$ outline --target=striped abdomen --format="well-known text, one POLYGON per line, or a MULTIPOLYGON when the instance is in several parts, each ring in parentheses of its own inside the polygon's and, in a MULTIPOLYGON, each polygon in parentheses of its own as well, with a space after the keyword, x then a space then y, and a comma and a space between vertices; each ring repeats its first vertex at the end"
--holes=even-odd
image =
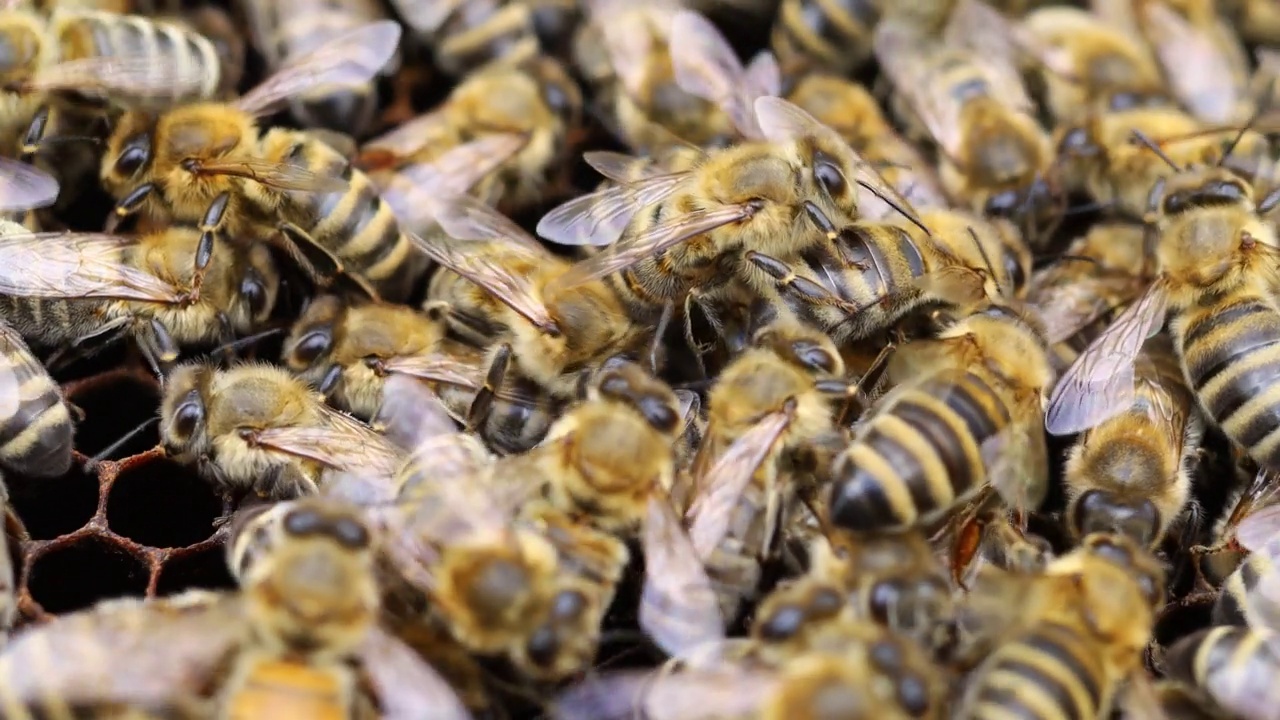
POLYGON ((0 397, 0 465, 19 474, 35 477, 54 477, 66 473, 70 469, 73 434, 73 427, 67 407, 63 402, 59 388, 14 330, 0 323, 0 393, 5 397, 0 397))
POLYGON ((353 167, 347 159, 324 143, 298 134, 291 160, 301 160, 309 170, 323 176, 344 178, 349 187, 343 192, 290 192, 289 219, 308 232, 316 242, 335 254, 343 263, 346 269, 363 277, 388 301, 404 302, 427 267, 427 259, 416 250, 401 229, 391 207, 383 203, 376 188, 366 175, 353 167))
POLYGON ((852 444, 833 462, 833 481, 828 503, 832 523, 857 532, 900 529, 925 524, 971 498, 987 481, 981 445, 1011 423, 1009 409, 986 381, 970 372, 947 372, 896 390, 885 398, 885 404, 862 426, 852 444))
POLYGON ((770 45, 785 71, 813 68, 846 74, 870 57, 872 31, 879 18, 878 4, 872 0, 784 0, 779 7, 779 16, 773 27, 770 45))
POLYGON ((123 15, 107 12, 77 11, 57 17, 55 28, 62 60, 133 56, 153 58, 157 66, 172 72, 172 68, 179 68, 181 77, 201 77, 198 86, 173 85, 174 95, 166 100, 176 103, 213 98, 220 87, 222 72, 219 55, 213 43, 202 35, 177 23, 148 18, 140 15, 123 15))
POLYGON ((1275 717, 1275 708, 1280 704, 1280 686, 1275 682, 1280 670, 1280 658, 1273 649, 1278 641, 1273 631, 1236 626, 1220 626, 1197 632, 1178 641, 1167 652, 1165 664, 1169 676, 1201 688, 1221 708, 1240 717, 1275 717))
POLYGON ((991 720, 1013 718, 1024 720, 1090 720, 1104 716, 1113 692, 1098 647, 1086 639, 1079 629, 1056 624, 1045 624, 998 648, 981 669, 959 716, 967 720, 991 720))
POLYGON ((1234 297, 1208 308, 1195 308, 1174 319, 1173 334, 1186 378, 1209 417, 1217 423, 1231 440, 1243 447, 1254 460, 1268 469, 1280 471, 1280 310, 1268 299, 1255 296, 1234 297))
MULTIPOLYGON (((17 331, 30 345, 42 350, 59 348, 78 340, 83 340, 109 320, 111 304, 94 300, 68 300, 5 296, 0 296, 0 317, 17 331)), ((108 333, 103 335, 99 343, 97 339, 85 343, 80 349, 89 351, 105 343, 112 334, 108 333)))

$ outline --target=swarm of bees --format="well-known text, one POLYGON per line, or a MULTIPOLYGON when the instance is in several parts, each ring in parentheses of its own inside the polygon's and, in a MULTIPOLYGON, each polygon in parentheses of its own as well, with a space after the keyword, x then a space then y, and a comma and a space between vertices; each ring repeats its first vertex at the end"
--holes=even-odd
POLYGON ((1212 719, 1280 720, 1280 288, 1280 87, 1280 7, 1272 0, 685 0, 240 0, 230 4, 124 0, 9 0, 0 14, 0 358, 0 718, 42 718, 467 718, 1212 719))

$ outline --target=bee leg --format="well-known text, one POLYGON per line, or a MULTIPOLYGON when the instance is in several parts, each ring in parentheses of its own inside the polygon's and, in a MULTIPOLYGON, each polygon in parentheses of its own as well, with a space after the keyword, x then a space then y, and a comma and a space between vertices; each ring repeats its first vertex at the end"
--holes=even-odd
POLYGON ((823 305, 837 307, 852 315, 859 311, 859 307, 843 300, 826 288, 810 279, 797 276, 788 264, 778 259, 756 251, 748 251, 745 256, 747 260, 773 278, 779 291, 810 305, 823 305))
POLYGON ((178 346, 162 323, 157 318, 152 318, 147 330, 137 333, 137 345, 154 373, 162 382, 166 376, 165 368, 173 363, 178 357, 180 353, 178 346))
POLYGON ((40 148, 40 144, 48 127, 48 123, 50 116, 49 106, 42 106, 35 114, 25 133, 19 153, 19 161, 26 163, 31 163, 40 148))
POLYGON ((673 301, 666 301, 663 306, 662 312, 655 329, 653 337, 649 345, 647 356, 651 373, 656 376, 659 370, 662 348, 662 341, 668 329, 674 313, 674 305, 673 301))
POLYGON ((132 328, 134 319, 126 316, 114 320, 100 327, 93 332, 75 339, 52 354, 45 363, 47 367, 51 372, 65 367, 77 360, 88 358, 98 349, 124 337, 132 328), (96 340, 101 342, 95 343, 90 342, 96 340))
POLYGON ((320 394, 327 400, 336 387, 342 375, 342 366, 336 363, 331 365, 324 375, 317 389, 320 394))
POLYGON ((1263 197, 1259 202, 1257 206, 1257 214, 1264 217, 1275 211, 1280 204, 1280 188, 1276 188, 1263 197))
POLYGON ((155 183, 144 183, 119 200, 106 220, 104 230, 109 233, 115 232, 123 220, 137 212, 145 201, 156 189, 155 183))
POLYGON ((714 350, 714 344, 700 343, 695 337, 691 311, 694 306, 698 307, 713 327, 717 325, 716 319, 704 303, 701 292, 695 288, 685 295, 683 306, 684 322, 684 339, 687 347, 693 352, 694 359, 703 378, 709 377, 702 357, 714 350))
POLYGON ((501 386, 510 364, 512 349, 509 344, 502 344, 498 349, 490 363, 486 377, 482 386, 477 392, 468 411, 467 420, 467 430, 477 433, 484 425, 492 408, 493 399, 496 392, 501 386))
POLYGON ((372 301, 380 300, 378 292, 359 275, 347 271, 339 258, 313 238, 307 231, 293 223, 281 222, 276 226, 279 233, 277 243, 309 278, 319 286, 326 287, 339 283, 345 289, 372 301))

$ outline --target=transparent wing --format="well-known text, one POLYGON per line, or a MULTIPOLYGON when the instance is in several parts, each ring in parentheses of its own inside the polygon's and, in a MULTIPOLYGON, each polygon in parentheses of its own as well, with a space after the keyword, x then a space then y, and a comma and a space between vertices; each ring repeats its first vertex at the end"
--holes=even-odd
POLYGON ((1249 514, 1238 523, 1235 533, 1235 538, 1242 546, 1252 552, 1272 552, 1280 548, 1276 547, 1275 542, 1280 536, 1280 504, 1273 504, 1255 511, 1249 514))
POLYGON ((179 304, 186 295, 179 288, 124 262, 127 252, 137 244, 135 240, 118 236, 94 233, 35 233, 0 237, 0 295, 52 298, 110 298, 172 304, 179 304))
POLYGON ((908 199, 883 177, 873 164, 862 157, 834 130, 791 102, 777 97, 761 97, 756 100, 754 105, 757 119, 765 137, 774 142, 793 142, 808 138, 822 138, 824 147, 840 149, 841 172, 849 184, 866 188, 892 202, 912 222, 923 227, 923 223, 908 199))
POLYGON ((781 71, 775 55, 769 51, 761 50, 752 60, 745 69, 745 85, 747 92, 747 97, 751 99, 749 106, 754 103, 755 98, 766 96, 776 96, 781 95, 782 87, 781 71))
POLYGON ((456 131, 451 123, 447 114, 440 109, 418 116, 373 139, 366 141, 362 150, 369 155, 380 153, 388 154, 398 159, 408 157, 424 149, 434 141, 454 137, 456 131))
POLYGON ((103 97, 115 104, 151 103, 156 102, 173 103, 201 96, 208 81, 204 69, 195 64, 185 63, 157 62, 154 57, 147 55, 119 55, 106 57, 101 56, 62 61, 40 69, 26 84, 31 90, 50 92, 73 92, 103 97))
POLYGON ((1232 121, 1239 103, 1248 93, 1236 80, 1238 70, 1210 34, 1161 2, 1145 2, 1140 9, 1143 31, 1152 45, 1172 90, 1182 104, 1200 120, 1212 123, 1224 123, 1232 121))
POLYGON ((306 426, 292 426, 242 430, 248 442, 294 456, 311 460, 341 471, 363 471, 375 476, 392 477, 403 462, 404 454, 389 441, 361 422, 327 406, 318 405, 317 410, 322 416, 322 421, 306 426))
POLYGON ((741 204, 693 211, 676 217, 636 235, 626 237, 598 254, 576 264, 548 287, 547 292, 551 293, 585 284, 620 271, 644 259, 694 237, 726 225, 750 219, 760 207, 756 200, 741 204))
POLYGON ((628 184, 606 188, 569 201, 551 210, 539 222, 536 229, 538 235, 556 244, 578 246, 600 246, 611 245, 620 239, 637 212, 669 197, 688 179, 689 173, 682 172, 658 175, 637 180, 628 184))
POLYGON ((414 231, 434 225, 440 197, 466 194, 481 180, 500 167, 524 147, 526 140, 523 136, 512 134, 494 134, 452 148, 430 161, 408 165, 390 174, 381 182, 380 196, 392 209, 402 224, 414 231))
POLYGON ((465 243, 447 243, 440 240, 428 241, 417 235, 409 234, 409 238, 416 247, 436 263, 453 271, 484 289, 512 310, 540 329, 551 331, 557 327, 545 304, 539 297, 531 278, 526 275, 517 273, 465 243))
POLYGON ((1035 309, 1046 330, 1046 338, 1051 345, 1063 342, 1073 337, 1080 331, 1119 306, 1135 298, 1142 287, 1136 278, 1113 276, 1091 276, 1076 279, 1069 283, 1058 283, 1041 291, 1033 285, 1027 300, 1035 309))
POLYGON ((696 479, 699 490, 686 516, 690 523, 689 536, 698 558, 707 559, 723 539, 728 530, 732 511, 737 504, 755 472, 770 454, 791 420, 794 409, 793 405, 787 411, 773 413, 762 419, 734 442, 714 463, 704 477, 696 479))
POLYGON ((235 176, 250 179, 263 185, 283 190, 318 192, 340 192, 346 190, 348 182, 340 177, 322 175, 297 165, 255 158, 238 158, 222 160, 199 160, 191 159, 186 162, 187 169, 194 174, 235 176))
POLYGON ((423 718, 433 718, 439 720, 470 720, 471 716, 448 682, 422 660, 419 655, 394 636, 375 626, 358 649, 358 656, 363 674, 369 681, 377 698, 383 720, 419 720, 423 718))
POLYGON ((1166 315, 1167 297, 1163 284, 1156 283, 1136 302, 1128 308, 1080 355, 1055 386, 1046 412, 1045 426, 1049 433, 1056 435, 1072 434, 1092 427, 1131 405, 1134 397, 1134 362, 1148 338, 1162 327, 1166 315))
POLYGON ((461 241, 496 241, 513 244, 530 251, 536 258, 549 255, 538 242, 515 223, 494 209, 474 198, 463 195, 455 195, 443 201, 437 213, 436 219, 441 228, 453 239, 461 241))
POLYGON ((612 151, 590 151, 583 153, 583 161, 606 178, 620 184, 629 185, 641 180, 657 177, 668 174, 659 164, 649 159, 612 151))
MULTIPOLYGON (((752 105, 757 96, 753 94, 757 89, 749 84, 746 70, 727 40, 709 20, 694 11, 681 11, 674 17, 670 38, 670 52, 673 72, 677 84, 684 92, 706 100, 717 106, 727 114, 743 137, 759 140, 763 137, 754 116, 752 105)), ((766 63, 756 70, 763 75, 768 71, 766 63)), ((751 78, 752 81, 767 82, 767 79, 751 78)))
POLYGON ((434 33, 441 27, 448 18, 464 4, 464 0, 392 0, 392 4, 396 9, 399 15, 409 27, 419 33, 434 33))
POLYGON ((19 410, 21 394, 20 388, 29 378, 41 376, 48 377, 47 370, 32 353, 18 332, 0 318, 0 420, 6 420, 15 416, 19 410))
POLYGON ((385 370, 392 373, 399 373, 431 382, 437 382, 472 389, 479 389, 483 382, 483 370, 475 364, 466 362, 441 354, 390 357, 382 362, 385 370))
POLYGON ((402 29, 397 21, 384 20, 367 24, 337 36, 310 52, 287 60, 284 66, 235 102, 238 108, 252 115, 263 116, 281 109, 288 100, 299 95, 319 90, 360 84, 371 81, 396 54, 402 29))
POLYGON ((626 672, 590 678, 564 692, 555 700, 552 716, 558 720, 710 720, 714 718, 754 717, 771 693, 778 690, 778 679, 770 674, 727 667, 717 671, 662 673, 626 672))
POLYGON ((1023 37, 1018 27, 998 10, 982 0, 958 0, 950 15, 944 35, 944 42, 956 47, 964 48, 975 55, 984 75, 992 84, 992 90, 999 101, 1008 107, 1027 112, 1033 112, 1035 107, 1027 93, 1018 71, 1021 43, 1035 44, 1030 39, 1023 37))
POLYGON ((395 374, 385 380, 382 403, 371 424, 374 428, 381 429, 385 437, 407 452, 411 451, 431 439, 456 432, 458 427, 437 396, 422 383, 407 375, 395 374))
POLYGON ((59 184, 55 178, 31 165, 6 158, 0 158, 0 212, 19 212, 43 207, 53 204, 59 195, 59 184))
POLYGON ((17 634, 0 657, 0 707, 8 701, 37 704, 41 699, 56 698, 68 704, 96 705, 111 703, 157 705, 199 692, 212 678, 229 653, 241 642, 247 619, 237 596, 199 592, 155 601, 121 600, 58 618, 17 634))
POLYGON ((700 558, 671 506, 670 500, 655 492, 648 500, 648 511, 643 531, 646 574, 640 602, 639 621, 641 627, 660 649, 674 657, 679 657, 697 647, 723 640, 725 624, 714 589, 700 558))

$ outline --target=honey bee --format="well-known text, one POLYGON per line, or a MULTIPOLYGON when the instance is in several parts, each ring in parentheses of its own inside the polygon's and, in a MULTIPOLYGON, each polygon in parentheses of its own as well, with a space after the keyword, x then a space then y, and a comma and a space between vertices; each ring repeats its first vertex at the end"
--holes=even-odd
POLYGON ((413 427, 439 427, 439 421, 423 422, 423 413, 444 412, 424 387, 409 378, 392 377, 382 417, 388 425, 402 428, 406 438, 417 436, 409 459, 393 478, 399 494, 392 515, 384 520, 387 527, 385 550, 408 584, 428 596, 432 609, 461 644, 477 654, 505 657, 527 676, 537 679, 559 679, 586 668, 593 658, 604 614, 629 555, 620 540, 577 522, 542 503, 528 504, 534 498, 528 483, 514 482, 496 465, 478 454, 471 436, 450 431, 425 433, 413 427))
POLYGON ((571 398, 577 388, 578 372, 603 359, 624 354, 640 354, 649 346, 651 330, 628 317, 626 309, 610 287, 599 280, 571 285, 564 284, 561 279, 572 270, 569 264, 551 253, 511 221, 473 198, 459 196, 444 204, 436 218, 453 242, 413 239, 425 256, 485 289, 501 303, 499 317, 492 325, 506 328, 488 356, 498 385, 508 372, 525 377, 559 397, 571 398), (505 243, 509 252, 525 255, 524 262, 513 265, 500 265, 484 253, 485 243, 505 243))
POLYGON ((578 4, 569 0, 486 0, 480 3, 465 4, 456 0, 430 0, 424 1, 392 0, 392 4, 405 23, 431 46, 436 65, 451 76, 462 77, 494 61, 500 61, 513 55, 540 52, 559 57, 566 48, 579 18, 578 4))
POLYGON ((1079 126, 1064 128, 1059 132, 1059 150, 1063 157, 1061 165, 1064 182, 1073 189, 1087 193, 1093 200, 1131 219, 1145 219, 1152 187, 1173 175, 1178 167, 1219 164, 1228 154, 1234 163, 1254 164, 1269 151, 1264 137, 1250 130, 1240 133, 1233 128, 1210 133, 1198 120, 1179 109, 1170 107, 1141 107, 1127 110, 1095 114, 1079 126), (1134 140, 1139 136, 1158 139, 1163 158, 1149 147, 1134 140), (1224 146, 1231 147, 1231 153, 1224 153, 1224 146))
POLYGON ((946 676, 916 647, 873 625, 845 620, 823 623, 820 630, 812 634, 803 651, 772 660, 767 643, 753 644, 738 652, 726 651, 727 657, 661 673, 619 672, 585 680, 561 694, 555 703, 557 718, 577 720, 632 717, 637 713, 666 720, 688 720, 711 717, 756 717, 766 720, 827 715, 854 720, 865 718, 939 718, 945 716, 946 676))
POLYGON ((958 717, 973 718, 999 717, 1014 711, 1030 717, 1060 717, 1074 713, 1081 717, 1107 717, 1124 682, 1145 682, 1142 653, 1150 639, 1155 612, 1163 604, 1163 570, 1155 559, 1120 535, 1092 534, 1085 538, 1080 548, 1052 562, 1041 575, 986 575, 970 604, 992 614, 989 621, 1002 632, 996 647, 977 670, 959 705, 958 717), (1010 598, 1019 598, 1012 608, 1010 598))
MULTIPOLYGON (((1170 320, 1169 332, 1186 381, 1209 419, 1265 469, 1280 468, 1280 443, 1275 442, 1275 425, 1268 420, 1271 400, 1264 392, 1271 374, 1266 338, 1270 338, 1280 312, 1273 298, 1274 281, 1269 269, 1278 244, 1273 227, 1259 215, 1251 186, 1225 168, 1212 167, 1180 171, 1156 194, 1155 229, 1159 234, 1155 262, 1158 274, 1145 293, 1082 353, 1056 386, 1046 414, 1046 429, 1057 436, 1087 429, 1131 406, 1135 400, 1133 364, 1145 340, 1170 320)), ((1262 208, 1272 203, 1263 198, 1262 208)))
POLYGON ((18 474, 30 477, 58 477, 64 475, 71 467, 74 427, 70 412, 59 388, 43 366, 33 355, 18 333, 4 321, 0 321, 0 397, 5 398, 0 408, 0 437, 5 441, 0 446, 0 465, 18 474))
POLYGON ((907 115, 918 121, 939 151, 939 175, 949 196, 981 213, 1012 218, 1018 222, 1033 245, 1041 246, 1061 215, 1063 196, 1056 174, 1052 141, 1039 125, 1016 68, 998 53, 978 50, 974 47, 1005 42, 992 36, 990 23, 972 24, 974 35, 968 38, 968 48, 953 42, 936 43, 920 37, 918 32, 898 23, 885 23, 876 30, 875 55, 895 89, 905 101, 907 115), (921 43, 934 45, 922 52, 921 43))
MULTIPOLYGON (((896 131, 885 116, 875 98, 865 87, 851 80, 833 75, 809 74, 798 78, 786 98, 838 133, 883 176, 887 184, 896 190, 917 209, 945 207, 949 204, 931 165, 916 148, 896 131)), ((875 220, 889 219, 897 213, 891 206, 865 187, 858 186, 858 214, 860 219, 875 220)))
POLYGON ((131 335, 155 370, 175 360, 181 347, 227 341, 235 335, 256 332, 264 325, 276 303, 281 276, 271 252, 261 243, 216 243, 206 263, 207 288, 197 300, 190 292, 200 230, 175 226, 133 238, 97 233, 31 233, 11 222, 0 240, 0 254, 7 258, 0 282, 0 315, 37 349, 95 348, 114 338, 131 335))
POLYGON ((685 320, 686 338, 693 345, 688 310, 695 304, 714 317, 714 299, 737 286, 736 278, 763 294, 772 294, 773 278, 740 259, 741 249, 752 248, 767 255, 786 257, 821 238, 802 216, 806 199, 840 220, 855 212, 854 182, 871 184, 891 194, 872 166, 856 154, 839 135, 787 101, 774 97, 758 97, 754 104, 757 122, 768 142, 747 143, 709 153, 689 171, 652 172, 632 183, 618 167, 605 167, 606 175, 621 183, 562 205, 543 217, 536 228, 541 236, 559 244, 610 246, 576 265, 556 282, 559 290, 606 277, 635 320, 652 325, 679 303, 685 320))
POLYGON ((1102 18, 1083 9, 1055 6, 1035 10, 1024 18, 1013 36, 1022 39, 1020 47, 1030 52, 1044 70, 1038 75, 1044 81, 1046 105, 1058 124, 1082 124, 1091 114, 1121 111, 1143 106, 1159 106, 1172 104, 1161 70, 1150 50, 1140 39, 1106 23, 1102 18))
MULTIPOLYGON (((267 0, 246 0, 241 3, 254 44, 263 54, 269 70, 278 72, 295 60, 353 31, 388 18, 381 4, 370 0, 355 2, 318 0, 302 5, 291 5, 287 9, 267 0)), ((329 128, 360 136, 366 134, 372 126, 378 107, 377 89, 373 77, 336 89, 319 87, 297 94, 288 102, 293 116, 305 126, 329 128)), ((392 59, 378 69, 388 76, 397 69, 398 62, 392 59)))
POLYGON ((388 201, 394 203, 393 193, 406 193, 409 199, 394 206, 403 224, 414 232, 424 232, 432 217, 421 217, 420 198, 429 192, 413 191, 424 172, 458 177, 455 193, 466 192, 510 212, 522 211, 541 202, 556 189, 558 169, 567 161, 572 134, 581 127, 582 93, 559 61, 541 55, 527 59, 498 62, 465 77, 439 107, 365 143, 357 163, 367 170, 388 201))
POLYGON ((1069 530, 1079 538, 1092 532, 1120 532, 1149 547, 1159 544, 1172 527, 1177 527, 1191 495, 1190 463, 1199 445, 1203 427, 1193 393, 1184 384, 1178 359, 1166 337, 1149 339, 1134 365, 1134 405, 1083 433, 1069 451, 1065 473, 1068 501, 1065 519, 1069 530))
POLYGON ((1166 653, 1165 663, 1169 677, 1200 689, 1218 707, 1235 717, 1248 718, 1270 718, 1276 715, 1268 679, 1279 664, 1275 648, 1278 612, 1271 588, 1276 579, 1277 542, 1277 509, 1274 505, 1241 521, 1237 537, 1252 554, 1224 585, 1214 612, 1215 626, 1194 633, 1173 644, 1166 653))
POLYGON ((118 201, 112 223, 142 209, 149 217, 201 224, 201 257, 217 235, 236 237, 251 228, 274 228, 302 251, 313 246, 341 269, 343 263, 390 299, 403 298, 425 268, 425 260, 414 255, 390 207, 383 206, 371 181, 328 144, 301 131, 277 128, 260 135, 254 117, 277 109, 281 102, 314 88, 354 84, 372 77, 393 54, 400 32, 398 24, 387 21, 368 24, 338 36, 290 63, 233 104, 201 103, 180 106, 159 114, 131 110, 119 118, 108 141, 100 172, 104 186, 118 201))
POLYGON ((784 76, 800 78, 820 72, 830 73, 834 76, 847 76, 871 59, 873 31, 881 16, 881 4, 873 0, 840 0, 836 3, 819 0, 782 0, 770 36, 770 48, 777 57, 784 76))
POLYGON ((369 717, 376 703, 383 717, 469 717, 450 687, 405 645, 378 626, 379 594, 374 575, 374 534, 356 509, 321 498, 308 498, 260 516, 262 533, 250 533, 250 540, 266 537, 271 545, 241 578, 241 590, 232 593, 194 592, 158 600, 115 600, 57 619, 17 638, 0 657, 0 703, 7 717, 71 717, 71 707, 117 705, 156 713, 172 707, 201 710, 200 717, 369 717), (197 699, 211 681, 219 690, 212 704, 197 699), (51 714, 28 714, 26 706, 51 714))
POLYGON ((987 220, 965 211, 938 209, 916 213, 912 208, 898 221, 858 222, 838 228, 813 204, 804 207, 813 224, 829 239, 799 253, 800 264, 789 264, 752 249, 744 257, 775 279, 779 293, 792 312, 824 331, 841 347, 892 328, 915 311, 941 305, 974 307, 987 300, 1022 296, 1032 257, 1012 223, 1002 219, 987 220))
POLYGON ((813 461, 803 455, 835 433, 835 400, 844 399, 854 386, 844 379, 844 362, 831 341, 821 333, 784 317, 754 333, 751 346, 721 372, 709 393, 706 431, 690 472, 698 483, 688 515, 694 542, 719 587, 724 614, 733 617, 741 600, 752 596, 760 580, 760 563, 769 557, 778 545, 781 519, 786 516, 795 493, 796 476, 819 469, 804 467, 813 461))
POLYGON ((167 378, 160 416, 162 445, 172 458, 195 465, 197 470, 218 488, 238 494, 253 491, 264 497, 285 497, 313 492, 333 473, 361 468, 390 477, 403 462, 403 453, 395 445, 360 422, 325 405, 312 388, 282 368, 264 364, 244 364, 222 371, 199 362, 176 366, 167 378))
POLYGON ((928 524, 975 497, 983 488, 991 486, 1014 508, 1035 508, 1046 493, 1047 453, 1043 431, 1043 403, 1055 377, 1041 332, 1030 317, 1011 305, 993 305, 979 312, 941 320, 942 328, 932 337, 917 339, 896 348, 887 373, 895 388, 881 398, 855 432, 853 440, 832 462, 833 483, 825 494, 830 523, 857 533, 900 529, 928 524))

